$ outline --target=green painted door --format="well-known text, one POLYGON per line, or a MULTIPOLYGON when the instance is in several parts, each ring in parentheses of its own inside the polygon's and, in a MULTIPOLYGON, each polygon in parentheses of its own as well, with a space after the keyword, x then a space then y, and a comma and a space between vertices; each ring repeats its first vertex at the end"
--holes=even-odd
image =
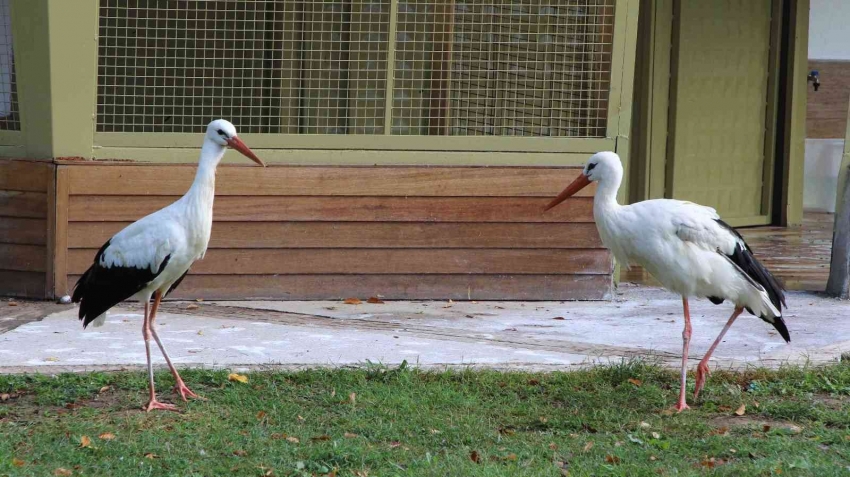
POLYGON ((772 108, 768 99, 773 89, 771 84, 772 0, 677 0, 674 5, 670 110, 667 161, 667 196, 715 207, 722 216, 736 225, 754 225, 769 223, 772 152, 772 108))

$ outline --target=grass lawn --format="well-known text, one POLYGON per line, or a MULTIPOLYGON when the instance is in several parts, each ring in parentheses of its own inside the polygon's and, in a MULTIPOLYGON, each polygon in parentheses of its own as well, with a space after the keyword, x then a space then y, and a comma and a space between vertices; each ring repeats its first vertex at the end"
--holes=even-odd
MULTIPOLYGON (((826 476, 850 475, 850 366, 845 363, 823 368, 767 370, 712 374, 700 402, 689 412, 676 415, 669 411, 676 398, 677 374, 639 361, 575 372, 537 373, 478 371, 424 372, 410 369, 367 366, 358 370, 247 373, 247 383, 229 379, 226 371, 185 371, 187 385, 210 400, 180 404, 181 413, 139 411, 146 393, 144 373, 98 373, 54 376, 0 376, 0 475, 211 476, 215 475, 334 476, 517 476, 797 475, 826 476)), ((169 374, 156 375, 162 398, 174 402, 169 374)))

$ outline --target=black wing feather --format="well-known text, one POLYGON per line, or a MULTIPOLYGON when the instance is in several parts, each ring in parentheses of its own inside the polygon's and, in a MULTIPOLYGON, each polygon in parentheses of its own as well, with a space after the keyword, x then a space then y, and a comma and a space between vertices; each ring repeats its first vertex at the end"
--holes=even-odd
MULTIPOLYGON (((720 219, 714 219, 718 224, 736 236, 739 240, 732 254, 723 254, 741 270, 750 281, 761 286, 766 292, 773 306, 781 313, 783 307, 787 308, 785 301, 784 288, 777 278, 773 276, 767 268, 757 260, 739 232, 720 219)), ((771 320, 762 315, 762 319, 772 324, 786 341, 790 343, 790 335, 780 315, 771 320)))
POLYGON ((79 279, 74 288, 72 299, 73 303, 80 303, 79 318, 83 323, 84 328, 92 321, 115 305, 131 297, 141 290, 164 270, 170 259, 171 255, 166 256, 159 268, 155 273, 148 268, 124 267, 115 266, 111 267, 104 267, 99 264, 102 255, 110 243, 110 238, 99 250, 94 259, 94 263, 79 279))

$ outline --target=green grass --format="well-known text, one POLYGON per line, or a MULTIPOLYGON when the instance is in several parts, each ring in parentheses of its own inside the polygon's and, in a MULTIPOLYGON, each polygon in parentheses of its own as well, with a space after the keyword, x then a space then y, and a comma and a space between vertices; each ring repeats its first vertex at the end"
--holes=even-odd
MULTIPOLYGON (((145 376, 141 373, 66 374, 58 376, 0 376, 0 393, 12 394, 0 406, 0 475, 63 475, 62 468, 76 475, 144 476, 236 475, 315 476, 509 476, 806 475, 817 476, 850 475, 850 366, 842 364, 821 368, 790 368, 777 371, 755 370, 742 373, 714 373, 699 403, 689 412, 673 415, 669 410, 676 397, 677 379, 674 373, 639 361, 575 372, 543 373, 476 371, 424 372, 406 368, 394 369, 371 365, 358 370, 326 370, 251 373, 247 383, 229 381, 227 371, 185 371, 186 384, 210 400, 180 404, 182 413, 139 413, 145 394, 145 376), (742 403, 747 406, 743 417, 733 415, 742 403), (89 447, 80 446, 84 435, 90 439, 89 447), (110 440, 98 437, 106 432, 116 436, 110 440)), ((156 380, 163 398, 174 401, 169 374, 159 373, 156 380)))

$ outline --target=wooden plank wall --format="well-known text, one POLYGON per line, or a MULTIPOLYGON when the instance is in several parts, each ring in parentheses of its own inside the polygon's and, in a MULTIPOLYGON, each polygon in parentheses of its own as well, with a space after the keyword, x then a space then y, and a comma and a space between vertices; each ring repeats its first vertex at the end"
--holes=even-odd
MULTIPOLYGON (((332 299, 380 295, 388 299, 602 299, 611 296, 613 260, 602 246, 592 220, 592 189, 543 215, 542 207, 577 175, 579 169, 499 167, 259 167, 221 166, 218 172, 212 238, 206 258, 196 264, 173 297, 225 299, 273 298, 278 299, 332 299)), ((90 264, 98 248, 125 225, 177 199, 190 186, 195 166, 79 164, 59 166, 59 182, 67 182, 67 284, 59 284, 69 288, 90 264)))
POLYGON ((47 282, 52 279, 48 248, 48 228, 49 206, 53 181, 53 165, 45 162, 1 160, 0 165, 0 295, 36 298, 43 298, 49 295, 51 286, 47 282))
POLYGON ((809 60, 809 70, 819 70, 821 85, 818 91, 814 92, 810 82, 808 88, 807 119, 806 123, 807 131, 807 138, 816 139, 834 138, 844 139, 846 128, 848 101, 850 97, 850 61, 824 60, 809 60))

